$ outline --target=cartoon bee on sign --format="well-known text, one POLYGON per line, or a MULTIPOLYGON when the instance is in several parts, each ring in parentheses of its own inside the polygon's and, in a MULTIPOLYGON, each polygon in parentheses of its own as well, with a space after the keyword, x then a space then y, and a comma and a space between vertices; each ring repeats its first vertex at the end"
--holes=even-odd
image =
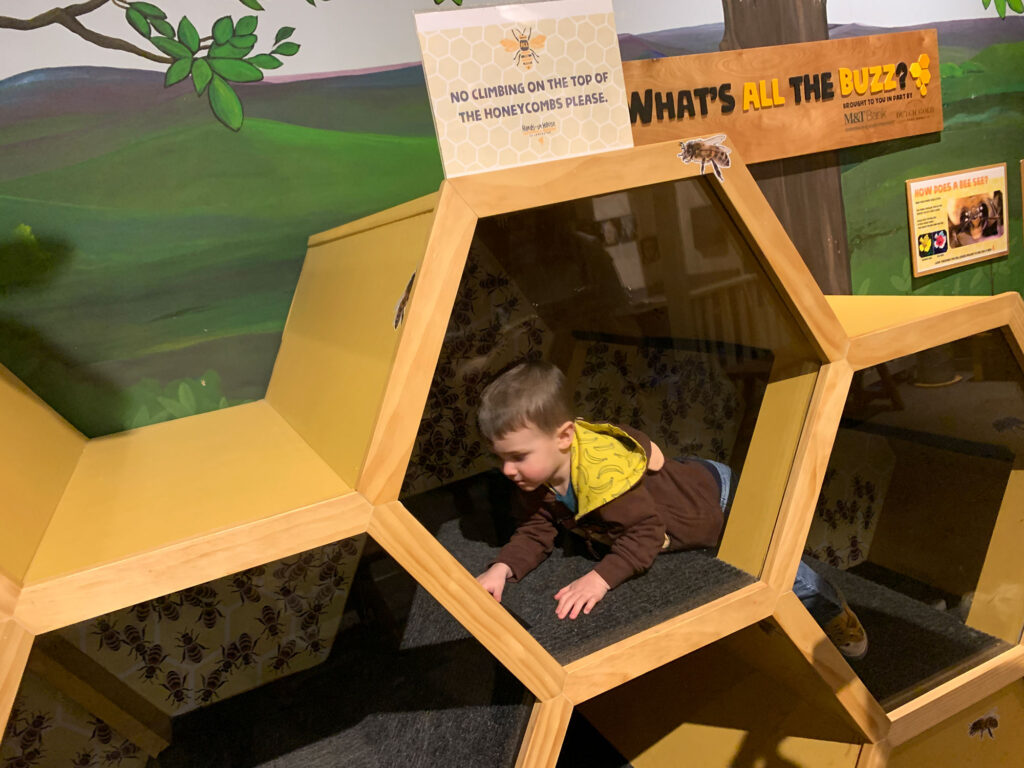
POLYGON ((531 69, 539 58, 535 49, 542 49, 546 40, 546 36, 541 34, 531 36, 532 28, 523 30, 512 29, 512 39, 502 39, 501 43, 505 50, 510 52, 515 51, 514 61, 515 65, 520 66, 527 70, 531 69))
POLYGON ((729 155, 732 150, 721 143, 726 139, 725 134, 719 134, 708 138, 699 138, 680 142, 681 151, 677 156, 683 163, 687 163, 700 161, 700 173, 704 173, 706 164, 710 162, 715 175, 719 181, 724 180, 720 169, 731 167, 731 162, 729 155))

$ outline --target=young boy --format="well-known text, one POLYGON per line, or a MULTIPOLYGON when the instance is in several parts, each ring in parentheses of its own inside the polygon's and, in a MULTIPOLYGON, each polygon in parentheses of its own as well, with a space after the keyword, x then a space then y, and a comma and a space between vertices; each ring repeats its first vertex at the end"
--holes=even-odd
POLYGON ((506 580, 518 581, 550 554, 561 527, 610 547, 591 571, 555 593, 557 617, 575 619, 581 611, 588 614, 608 590, 649 568, 659 552, 717 545, 723 524, 721 490, 713 472, 701 461, 665 461, 660 449, 642 431, 572 419, 563 372, 549 363, 533 362, 519 365, 496 379, 483 391, 478 419, 482 432, 501 461, 503 473, 519 487, 523 510, 518 528, 493 565, 477 579, 500 602, 506 580))
MULTIPOLYGON (((660 552, 717 545, 722 530, 731 474, 727 466, 699 459, 666 461, 660 449, 644 433, 631 428, 573 420, 564 375, 551 363, 528 361, 499 376, 482 392, 478 423, 502 464, 502 472, 520 488, 521 514, 517 530, 489 568, 476 579, 500 602, 506 581, 519 581, 550 554, 561 527, 610 547, 592 570, 555 593, 557 616, 562 619, 589 613, 611 588, 648 569, 660 552)), ((867 640, 863 628, 840 594, 802 561, 793 589, 843 654, 858 659, 867 651, 867 640)))

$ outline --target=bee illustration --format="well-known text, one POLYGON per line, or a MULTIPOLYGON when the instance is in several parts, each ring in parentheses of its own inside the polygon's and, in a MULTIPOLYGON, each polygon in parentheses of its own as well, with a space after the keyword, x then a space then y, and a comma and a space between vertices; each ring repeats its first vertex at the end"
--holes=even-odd
POLYGON ((203 603, 199 614, 197 618, 203 625, 206 629, 213 629, 216 625, 219 618, 224 618, 223 614, 219 609, 220 600, 216 600, 203 603))
POLYGON ((18 738, 18 742, 23 754, 31 750, 41 748, 43 744, 43 732, 52 727, 52 716, 42 713, 38 713, 26 720, 23 728, 15 734, 18 738))
POLYGON ((261 602, 261 596, 257 588, 254 584, 252 575, 247 572, 242 572, 232 577, 232 583, 233 591, 239 595, 242 603, 248 602, 257 603, 261 602))
POLYGON ((38 764, 43 756, 43 750, 36 748, 25 752, 18 756, 8 759, 4 764, 4 768, 30 768, 38 764))
POLYGON ((322 603, 318 601, 311 604, 306 612, 302 615, 300 628, 304 633, 315 626, 319 626, 320 620, 326 611, 328 607, 322 603))
POLYGON ((704 173, 706 164, 710 162, 715 176, 721 181, 723 180, 721 169, 731 167, 731 162, 729 155, 732 150, 721 143, 726 139, 725 134, 719 134, 708 138, 699 138, 680 142, 681 152, 676 156, 684 163, 688 163, 700 161, 700 173, 704 173))
POLYGON ((220 668, 216 668, 207 676, 201 676, 202 685, 197 694, 197 700, 202 704, 210 703, 214 697, 219 697, 217 690, 224 685, 227 681, 222 678, 222 672, 220 668))
POLYGON ((968 727, 968 732, 969 736, 979 736, 982 740, 987 732, 989 737, 994 739, 994 730, 998 728, 999 724, 999 716, 994 710, 970 723, 968 727))
POLYGON ((265 633, 272 637, 278 636, 283 630, 280 620, 280 610, 275 611, 270 605, 264 605, 261 612, 261 616, 256 620, 265 628, 261 632, 260 636, 265 633))
POLYGON ((152 606, 157 614, 158 621, 162 621, 165 618, 172 622, 180 620, 180 602, 174 600, 172 595, 168 595, 155 598, 152 602, 152 606))
POLYGON ((283 601, 286 609, 296 614, 302 612, 304 605, 302 596, 297 593, 289 583, 283 583, 278 591, 274 594, 283 601))
POLYGON ((317 656, 328 651, 328 645, 326 641, 318 635, 319 634, 315 631, 306 634, 306 648, 303 650, 313 656, 317 656))
MULTIPOLYGON (((358 552, 358 545, 351 539, 345 539, 338 543, 338 549, 341 549, 340 553, 336 550, 334 554, 339 558, 343 558, 345 555, 354 557, 358 552)), ((336 559, 332 557, 332 562, 340 562, 340 559, 336 559)))
POLYGON ((122 644, 123 640, 120 633, 116 628, 116 622, 112 625, 105 617, 101 617, 94 622, 94 629, 91 634, 99 638, 98 650, 105 646, 112 651, 118 651, 122 644))
POLYGON ((140 624, 145 622, 152 610, 150 601, 145 601, 132 606, 129 610, 140 624))
POLYGON ((124 760, 136 757, 139 753, 139 747, 128 740, 124 740, 121 744, 105 752, 104 757, 104 763, 107 765, 119 764, 124 760))
POLYGON ((202 584, 187 589, 179 593, 181 602, 194 607, 201 607, 206 603, 217 600, 218 594, 215 589, 208 584, 202 584))
POLYGON ((188 694, 192 692, 186 685, 188 675, 187 673, 183 676, 174 670, 169 670, 166 674, 164 683, 161 683, 161 687, 168 691, 168 695, 166 699, 172 701, 174 706, 179 706, 187 702, 188 694))
POLYGON ((337 564, 328 559, 320 565, 318 572, 318 583, 323 583, 332 579, 338 572, 337 564))
POLYGON ((296 654, 296 640, 289 640, 284 645, 278 644, 277 654, 272 659, 271 667, 276 671, 281 671, 290 665, 290 661, 296 654))
POLYGON ((102 744, 109 744, 112 739, 113 732, 109 724, 97 717, 87 721, 87 724, 93 727, 92 733, 89 740, 97 740, 102 744))
POLYGON ((163 652, 161 644, 155 643, 148 647, 142 660, 142 667, 140 673, 140 678, 146 681, 153 681, 162 671, 162 664, 169 654, 163 652))
POLYGON ((860 540, 856 535, 851 535, 849 542, 848 555, 849 563, 857 562, 864 559, 864 554, 860 540))
POLYGON ((190 662, 197 664, 201 663, 203 659, 203 651, 207 647, 199 643, 198 636, 194 630, 187 630, 177 635, 178 643, 178 647, 183 649, 182 656, 183 663, 187 657, 190 662))
POLYGON ((86 750, 76 754, 71 763, 72 768, 96 768, 98 758, 92 751, 86 750))
POLYGON ((546 36, 541 34, 531 36, 532 29, 528 28, 524 30, 513 29, 511 33, 513 39, 501 39, 501 45, 509 52, 516 51, 513 61, 516 65, 528 70, 540 59, 535 49, 542 49, 546 40, 546 36))
POLYGON ((225 674, 233 670, 241 655, 241 652, 236 642, 232 642, 226 646, 221 645, 221 657, 218 668, 225 674))
POLYGON ((141 659, 145 656, 148 644, 145 638, 145 627, 139 628, 132 624, 126 624, 123 633, 123 637, 125 644, 129 646, 132 652, 137 658, 141 659))
POLYGON ((258 639, 254 640, 248 633, 242 633, 237 640, 237 647, 239 654, 237 661, 239 667, 246 667, 256 664, 255 652, 258 639))
POLYGON ((393 324, 394 329, 397 330, 404 319, 405 312, 411 293, 416 274, 415 270, 410 277, 406 287, 395 308, 393 324))

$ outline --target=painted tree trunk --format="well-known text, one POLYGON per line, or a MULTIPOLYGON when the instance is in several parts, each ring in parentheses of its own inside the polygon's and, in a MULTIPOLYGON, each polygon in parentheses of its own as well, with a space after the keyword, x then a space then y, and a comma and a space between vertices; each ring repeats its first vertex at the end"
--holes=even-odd
MULTIPOLYGON (((827 294, 851 294, 851 280, 838 157, 837 151, 830 151, 750 165, 750 170, 821 288, 827 294)), ((765 0, 723 0, 724 18, 724 35, 719 49, 728 50, 829 39, 825 0, 798 0, 782 3, 765 0)))

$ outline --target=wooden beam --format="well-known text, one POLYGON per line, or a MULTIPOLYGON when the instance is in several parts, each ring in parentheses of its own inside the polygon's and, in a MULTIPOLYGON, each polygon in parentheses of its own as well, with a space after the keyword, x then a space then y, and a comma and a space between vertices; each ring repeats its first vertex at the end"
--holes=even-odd
POLYGON ((1009 324, 1021 298, 1019 294, 1009 293, 991 297, 829 297, 830 302, 851 337, 847 358, 854 370, 862 370, 891 360, 1009 324))
POLYGON ((885 768, 888 764, 892 746, 887 739, 876 743, 863 744, 855 768, 885 768))
POLYGON ((21 682, 22 677, 33 641, 33 635, 18 623, 12 620, 0 622, 0 733, 3 733, 21 682))
POLYGON ((846 662, 839 650, 829 641, 826 635, 791 591, 781 595, 775 608, 774 618, 793 642, 807 661, 830 687, 865 739, 871 742, 881 741, 889 731, 890 722, 885 712, 846 662))
POLYGON ((21 591, 21 586, 6 574, 0 572, 0 621, 6 620, 12 618, 14 613, 17 601, 21 591))
POLYGON ((423 587, 459 622, 540 700, 550 699, 561 693, 566 673, 558 663, 475 579, 398 501, 375 507, 367 532, 423 587))
POLYGON ((852 369, 844 360, 820 368, 805 421, 806 425, 799 442, 762 576, 763 580, 780 591, 791 590, 810 527, 853 375, 852 369))
POLYGON ((566 666, 565 694, 572 703, 578 704, 765 618, 771 614, 778 593, 764 583, 755 583, 595 652, 566 666))
POLYGON ((517 768, 554 768, 558 760, 560 752, 573 707, 570 700, 560 695, 551 699, 535 702, 515 766, 517 768))
POLYGON ((475 228, 478 217, 448 181, 442 184, 432 229, 413 290, 408 302, 405 321, 367 452, 355 487, 374 505, 397 500, 412 451, 475 228))
POLYGON ((439 194, 431 193, 359 219, 310 236, 307 243, 308 247, 320 246, 351 235, 384 226, 393 222, 431 212, 436 208, 439 194))
POLYGON ((364 532, 368 524, 372 508, 360 495, 353 493, 260 520, 155 549, 148 552, 84 571, 31 585, 23 589, 15 613, 17 619, 37 635, 128 606, 364 532))
POLYGON ((892 725, 889 735, 889 741, 893 747, 899 746, 944 720, 1024 677, 1024 647, 1015 646, 998 656, 942 684, 889 713, 892 725))
POLYGON ((87 655, 60 636, 46 635, 37 638, 29 657, 27 669, 79 704, 89 713, 103 720, 119 733, 137 745, 149 756, 155 757, 171 743, 171 718, 87 655))

